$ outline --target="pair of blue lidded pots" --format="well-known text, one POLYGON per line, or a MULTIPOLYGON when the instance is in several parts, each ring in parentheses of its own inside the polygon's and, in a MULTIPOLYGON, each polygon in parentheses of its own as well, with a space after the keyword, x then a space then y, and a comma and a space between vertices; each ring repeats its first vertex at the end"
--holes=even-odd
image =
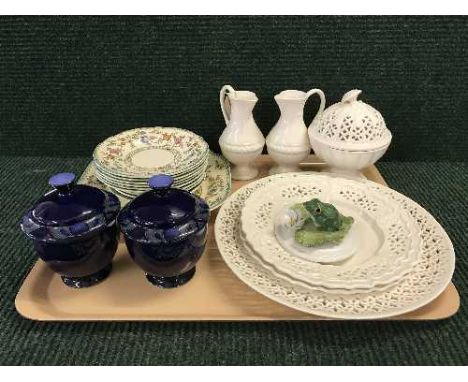
POLYGON ((80 288, 92 286, 105 279, 111 272, 113 258, 117 249, 119 237, 118 223, 124 236, 129 253, 135 262, 144 270, 149 281, 160 287, 167 288, 179 286, 190 280, 195 272, 195 265, 203 253, 205 248, 209 208, 205 201, 186 191, 170 188, 173 181, 169 175, 155 175, 148 181, 152 190, 146 192, 136 198, 120 211, 120 202, 114 194, 86 185, 75 185, 75 175, 71 173, 60 173, 51 177, 48 182, 55 189, 42 196, 22 218, 21 229, 30 238, 39 257, 61 276, 64 283, 71 287, 80 288))

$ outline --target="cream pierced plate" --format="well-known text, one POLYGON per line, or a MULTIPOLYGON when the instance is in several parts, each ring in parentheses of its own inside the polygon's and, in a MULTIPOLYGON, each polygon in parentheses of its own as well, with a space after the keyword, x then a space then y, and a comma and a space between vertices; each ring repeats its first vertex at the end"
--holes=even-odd
MULTIPOLYGON (((315 290, 334 295, 341 294, 349 295, 352 294, 366 294, 370 292, 370 289, 361 289, 357 288, 351 289, 331 289, 315 285, 296 279, 288 274, 282 273, 270 264, 266 263, 250 246, 246 240, 241 229, 240 232, 240 240, 244 247, 245 251, 263 267, 269 271, 273 276, 306 290, 315 290)), ((388 290, 397 284, 400 280, 394 282, 383 286, 373 287, 371 291, 373 292, 388 290)))
MULTIPOLYGON (((206 170, 206 175, 202 183, 195 189, 192 192, 206 201, 212 210, 218 208, 227 198, 231 191, 231 176, 229 163, 221 156, 210 152, 207 169, 206 170)), ((103 183, 97 178, 95 165, 92 161, 87 167, 77 183, 90 185, 107 191, 115 192, 110 187, 103 183)), ((124 196, 116 192, 116 193, 123 207, 133 198, 124 196)))
POLYGON ((391 189, 369 182, 368 188, 375 189, 394 200, 400 208, 408 212, 418 229, 417 235, 422 239, 422 248, 418 261, 409 273, 389 290, 349 295, 327 293, 297 286, 273 274, 252 257, 246 249, 241 238, 240 224, 241 210, 252 192, 270 182, 272 177, 268 177, 252 183, 240 189, 227 199, 218 213, 215 224, 215 237, 221 255, 226 263, 241 280, 258 292, 277 302, 301 311, 330 318, 355 319, 379 319, 403 314, 417 309, 427 304, 441 294, 450 281, 455 267, 455 256, 452 244, 445 231, 430 214, 415 202, 391 189))
POLYGON ((97 146, 92 157, 99 167, 106 169, 108 173, 117 174, 130 178, 144 178, 159 173, 166 173, 172 175, 181 174, 196 166, 204 160, 209 150, 208 145, 201 137, 190 131, 172 127, 147 127, 129 130, 108 138, 97 146))
MULTIPOLYGON (((281 273, 308 284, 329 289, 360 290, 386 286, 397 281, 410 271, 418 259, 421 244, 416 225, 407 213, 401 209, 395 201, 379 191, 367 187, 371 182, 340 178, 316 173, 289 173, 274 177, 262 187, 257 188, 247 200, 241 214, 241 226, 247 242, 264 262, 271 265, 281 273), (298 256, 296 251, 289 251, 278 240, 275 234, 274 220, 283 209, 293 204, 309 200, 316 197, 325 202, 332 203, 345 215, 353 217, 355 221, 342 246, 337 248, 342 261, 333 265, 317 263, 317 259, 326 258, 330 248, 315 249, 317 253, 304 253, 298 256), (351 257, 346 259, 347 251, 353 252, 351 257)), ((334 261, 337 255, 332 252, 329 256, 335 256, 334 261)))

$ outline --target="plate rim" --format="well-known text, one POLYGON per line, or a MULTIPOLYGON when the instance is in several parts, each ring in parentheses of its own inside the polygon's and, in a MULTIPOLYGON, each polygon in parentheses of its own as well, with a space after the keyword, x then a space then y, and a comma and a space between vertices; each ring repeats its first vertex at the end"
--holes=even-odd
MULTIPOLYGON (((92 156, 93 160, 97 162, 101 167, 106 167, 102 165, 96 155, 99 150, 107 141, 120 135, 127 134, 140 130, 147 129, 169 129, 183 132, 193 136, 197 138, 202 144, 205 147, 204 152, 209 156, 210 149, 208 143, 204 139, 204 138, 190 130, 178 127, 172 126, 144 126, 142 127, 138 127, 122 131, 103 140, 94 148, 92 156)), ((115 173, 120 175, 125 176, 132 178, 130 174, 122 171, 115 170, 115 173)), ((187 167, 183 167, 171 175, 175 175, 179 173, 184 171, 187 167)), ((200 159, 205 158, 205 155, 202 155, 200 159)), ((136 178, 141 178, 142 176, 137 175, 136 178)), ((198 165, 198 160, 196 162, 198 165)))

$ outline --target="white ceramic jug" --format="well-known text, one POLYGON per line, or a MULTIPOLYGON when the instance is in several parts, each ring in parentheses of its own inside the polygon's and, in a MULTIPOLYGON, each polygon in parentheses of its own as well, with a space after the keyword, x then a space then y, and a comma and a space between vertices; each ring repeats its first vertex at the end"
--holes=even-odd
POLYGON ((246 180, 251 179, 257 176, 259 170, 254 167, 251 164, 262 151, 265 143, 264 137, 255 122, 252 111, 258 99, 254 92, 246 91, 236 91, 229 85, 224 85, 220 92, 220 99, 221 109, 226 123, 226 127, 220 137, 219 142, 223 155, 234 165, 231 173, 233 179, 242 180, 246 180))
POLYGON ((303 117, 303 112, 306 101, 312 94, 318 94, 321 100, 320 107, 317 115, 323 112, 325 105, 325 96, 322 90, 318 89, 313 89, 307 92, 295 90, 285 90, 278 94, 274 97, 280 109, 281 113, 280 118, 268 135, 266 141, 268 152, 272 158, 276 162, 276 166, 270 169, 270 174, 299 171, 299 163, 307 157, 310 152, 310 144, 306 126, 303 117))

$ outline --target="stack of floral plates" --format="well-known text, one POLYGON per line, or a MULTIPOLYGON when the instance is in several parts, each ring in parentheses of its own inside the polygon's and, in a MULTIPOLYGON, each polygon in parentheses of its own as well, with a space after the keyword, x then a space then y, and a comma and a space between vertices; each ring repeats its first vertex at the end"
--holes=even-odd
POLYGON ((372 319, 399 315, 416 309, 426 304, 438 296, 450 282, 454 269, 455 257, 451 242, 444 230, 427 211, 410 199, 388 188, 369 181, 340 178, 331 175, 311 173, 287 173, 263 178, 240 189, 226 201, 217 216, 215 227, 216 240, 222 257, 238 277, 257 291, 278 302, 302 311, 327 317, 353 319, 372 319), (279 216, 291 205, 304 202, 314 198, 332 204, 344 215, 353 217, 354 223, 345 240, 340 245, 315 248, 311 251, 298 252, 285 245, 275 231, 279 216))
POLYGON ((145 127, 122 132, 107 139, 97 146, 93 154, 93 158, 96 170, 96 175, 99 180, 119 194, 128 198, 132 198, 149 189, 146 181, 153 175, 163 173, 171 175, 174 179, 174 187, 189 190, 196 189, 205 179, 209 156, 209 147, 203 138, 190 131, 178 128, 160 127, 145 127))
MULTIPOLYGON (((230 193, 232 185, 231 182, 230 165, 225 158, 210 151, 205 180, 195 189, 191 192, 205 200, 208 204, 211 210, 217 209, 226 199, 230 193)), ((79 179, 78 183, 92 186, 109 191, 114 192, 114 190, 102 183, 97 177, 95 164, 92 161, 87 167, 79 179)), ((116 194, 123 208, 132 198, 126 197, 120 194, 116 194)))

